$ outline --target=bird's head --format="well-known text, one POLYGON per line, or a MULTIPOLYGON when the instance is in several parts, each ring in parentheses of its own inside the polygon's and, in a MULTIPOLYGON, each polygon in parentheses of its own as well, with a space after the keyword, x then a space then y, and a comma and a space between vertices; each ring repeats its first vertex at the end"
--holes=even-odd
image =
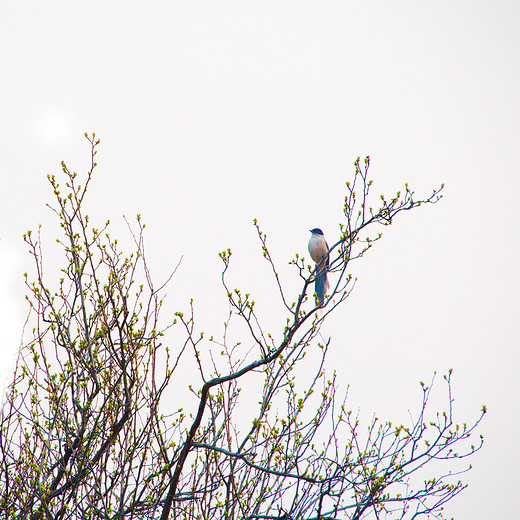
POLYGON ((310 230, 310 232, 314 235, 319 235, 323 236, 323 232, 322 230, 318 228, 315 228, 310 230))

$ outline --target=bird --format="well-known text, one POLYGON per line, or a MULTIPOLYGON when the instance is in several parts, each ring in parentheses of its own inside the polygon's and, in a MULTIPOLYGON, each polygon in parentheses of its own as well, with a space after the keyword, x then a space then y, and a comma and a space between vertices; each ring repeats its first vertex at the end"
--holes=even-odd
POLYGON ((313 261, 317 264, 316 269, 315 282, 316 306, 323 307, 325 297, 329 287, 329 283, 327 277, 327 273, 329 265, 329 256, 328 251, 329 249, 322 230, 318 228, 310 229, 311 235, 308 245, 308 250, 313 261))

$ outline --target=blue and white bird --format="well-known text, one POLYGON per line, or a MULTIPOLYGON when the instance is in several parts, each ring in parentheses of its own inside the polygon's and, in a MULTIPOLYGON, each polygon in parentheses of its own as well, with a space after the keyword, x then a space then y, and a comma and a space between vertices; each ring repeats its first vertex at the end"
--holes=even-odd
POLYGON ((315 228, 310 231, 312 235, 309 241, 308 248, 311 258, 317 265, 315 282, 316 306, 323 307, 325 297, 329 288, 329 284, 327 276, 329 261, 328 246, 323 234, 322 230, 318 228, 315 228))

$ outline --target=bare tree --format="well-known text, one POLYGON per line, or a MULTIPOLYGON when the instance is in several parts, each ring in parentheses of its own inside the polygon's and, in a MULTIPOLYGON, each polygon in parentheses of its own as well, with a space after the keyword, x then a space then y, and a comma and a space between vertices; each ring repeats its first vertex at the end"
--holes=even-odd
POLYGON ((90 136, 92 164, 83 185, 63 162, 64 187, 49 175, 55 199, 53 210, 61 226, 60 244, 66 257, 59 280, 49 280, 44 272, 40 237, 28 232, 24 237, 35 263, 34 281, 27 275, 30 338, 22 348, 1 415, 0 513, 2 518, 55 519, 235 519, 313 519, 414 518, 425 513, 441 518, 443 506, 465 487, 458 475, 470 468, 457 462, 479 451, 483 437, 470 441, 486 410, 471 424, 457 425, 452 415, 451 372, 443 378, 448 391, 445 409, 433 413, 428 405, 432 386, 422 385, 422 403, 409 425, 394 425, 374 419, 366 426, 348 409, 346 395, 339 398, 337 374, 326 375, 325 361, 329 345, 320 335, 321 325, 348 297, 354 284, 348 265, 365 254, 382 235, 374 231, 378 225, 389 225, 398 214, 439 200, 442 187, 425 200, 416 200, 408 186, 389 200, 381 196, 375 208, 370 201, 369 158, 356 160, 353 178, 348 185, 339 237, 329 250, 332 288, 322 308, 315 307, 312 288, 316 273, 298 254, 292 263, 301 280, 301 294, 288 295, 268 249, 266 236, 255 221, 262 252, 270 266, 285 312, 277 337, 265 333, 251 296, 229 286, 227 278, 232 251, 222 251, 222 281, 230 307, 222 340, 207 339, 196 329, 194 314, 176 313, 174 321, 165 325, 159 320, 164 286, 154 286, 145 259, 141 218, 137 217, 134 252, 126 257, 108 231, 109 222, 97 229, 84 212, 84 199, 94 170, 97 140, 90 136), (178 374, 193 361, 197 368, 190 388, 197 406, 185 412, 186 404, 163 399, 178 374), (257 392, 255 404, 242 409, 240 382, 246 379, 257 392), (171 345, 168 332, 172 325, 183 331, 183 339, 171 345), (230 340, 232 329, 243 334, 241 341, 230 340))

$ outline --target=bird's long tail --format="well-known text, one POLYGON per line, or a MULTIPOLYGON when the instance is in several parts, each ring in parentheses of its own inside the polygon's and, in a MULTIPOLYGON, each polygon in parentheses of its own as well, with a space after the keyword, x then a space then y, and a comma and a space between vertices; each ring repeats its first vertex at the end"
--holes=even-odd
POLYGON ((320 270, 316 277, 315 283, 316 301, 316 306, 323 307, 325 297, 329 288, 329 284, 327 276, 327 266, 323 266, 320 270))

